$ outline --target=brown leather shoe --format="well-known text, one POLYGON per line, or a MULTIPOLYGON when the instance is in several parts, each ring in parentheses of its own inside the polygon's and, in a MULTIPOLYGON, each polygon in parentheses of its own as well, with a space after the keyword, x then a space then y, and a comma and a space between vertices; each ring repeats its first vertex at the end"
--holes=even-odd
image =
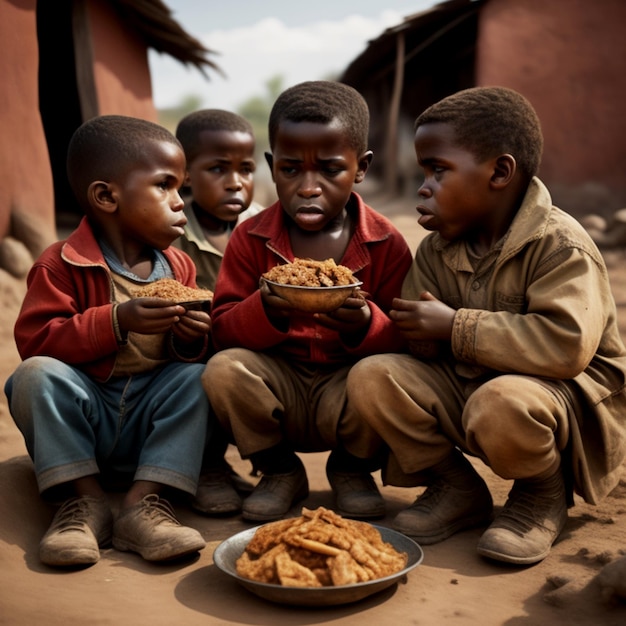
POLYGON ((300 461, 298 467, 291 472, 282 474, 265 474, 249 496, 244 500, 242 510, 242 518, 253 521, 270 521, 282 518, 289 510, 293 504, 307 497, 309 493, 308 479, 304 467, 300 461))
POLYGON ((463 490, 453 486, 441 478, 437 478, 411 506, 398 514, 393 522, 393 528, 412 538, 417 542, 424 545, 437 543, 462 530, 486 523, 492 519, 493 501, 487 486, 477 474, 476 486, 468 490, 463 490))
POLYGON ((519 480, 515 481, 506 503, 491 525, 483 534, 476 549, 480 555, 495 560, 518 565, 527 565, 537 563, 545 558, 567 522, 567 506, 566 491, 560 470, 556 475, 544 481, 529 481, 519 480))
POLYGON ((384 517, 386 510, 385 502, 378 489, 370 473, 358 473, 338 472, 326 467, 327 477, 336 499, 336 512, 344 517, 360 519, 372 519, 384 517))
MULTIPOLYGON (((222 516, 235 514, 240 512, 242 507, 242 499, 236 488, 235 476, 238 476, 229 465, 225 465, 211 470, 203 471, 200 477, 196 494, 191 503, 191 507, 197 512, 207 515, 222 516)), ((249 492, 253 489, 250 485, 249 492)))

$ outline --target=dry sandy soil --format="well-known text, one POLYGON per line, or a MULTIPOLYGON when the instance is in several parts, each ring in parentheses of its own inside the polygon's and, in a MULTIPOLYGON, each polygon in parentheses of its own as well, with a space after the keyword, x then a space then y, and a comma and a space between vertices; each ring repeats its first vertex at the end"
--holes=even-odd
MULTIPOLYGON (((52 510, 39 499, 31 467, 21 436, 12 421, 1 393, 0 420, 0 625, 127 625, 138 626, 230 624, 307 626, 311 624, 390 624, 437 626, 444 623, 459 626, 626 625, 626 602, 611 594, 611 584, 626 585, 626 465, 622 482, 597 508, 578 500, 570 512, 567 528, 547 559, 533 567, 510 567, 484 561, 474 551, 482 529, 465 531, 437 545, 424 547, 424 561, 399 584, 357 603, 329 608, 299 608, 269 603, 248 592, 215 567, 212 554, 219 542, 250 526, 238 517, 220 519, 200 517, 183 505, 176 506, 182 522, 200 529, 209 544, 195 560, 169 565, 146 564, 138 555, 105 549, 98 564, 80 571, 56 571, 38 563, 38 544, 51 519, 52 510), (620 565, 619 579, 611 583, 611 568, 620 565)), ((24 283, 0 272, 0 377, 2 384, 20 360, 13 345, 12 328, 24 291, 24 283)), ((399 226, 414 249, 421 236, 410 201, 389 203, 380 198, 368 198, 371 204, 391 217, 399 226)), ((304 506, 332 508, 332 498, 324 473, 325 454, 303 455, 313 489, 304 506)), ((623 269, 626 250, 606 253, 623 333, 626 338, 626 274, 623 269)), ((418 491, 384 487, 389 513, 380 525, 389 526, 394 515, 414 499, 418 491)), ((491 487, 497 507, 504 503, 510 484, 477 465, 491 487)), ((232 448, 228 458, 242 474, 250 470, 232 448)), ((112 494, 113 504, 120 500, 112 494)))

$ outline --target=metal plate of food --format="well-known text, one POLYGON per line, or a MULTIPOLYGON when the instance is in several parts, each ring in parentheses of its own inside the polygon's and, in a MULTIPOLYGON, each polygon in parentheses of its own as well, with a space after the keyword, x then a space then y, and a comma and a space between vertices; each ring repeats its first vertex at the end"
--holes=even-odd
POLYGON ((156 297, 172 301, 183 306, 189 310, 208 310, 214 295, 213 291, 206 289, 189 287, 171 278, 163 278, 146 284, 133 290, 132 297, 136 298, 143 297, 156 297))
POLYGON ((213 556, 214 563, 223 572, 234 579, 244 588, 262 598, 279 604, 318 607, 346 604, 361 600, 385 589, 399 582, 423 560, 423 551, 417 543, 408 537, 391 529, 372 524, 371 526, 379 531, 382 540, 392 545, 397 551, 407 553, 406 565, 400 570, 388 576, 358 583, 344 585, 315 587, 289 586, 260 582, 246 578, 238 574, 236 564, 260 526, 248 529, 233 536, 218 545, 213 556))

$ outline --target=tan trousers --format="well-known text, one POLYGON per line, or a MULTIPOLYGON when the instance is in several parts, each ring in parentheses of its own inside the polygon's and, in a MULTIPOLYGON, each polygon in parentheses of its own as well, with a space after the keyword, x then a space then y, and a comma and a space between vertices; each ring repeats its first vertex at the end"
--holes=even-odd
POLYGON ((334 449, 340 443, 350 453, 361 458, 373 458, 382 445, 382 441, 367 423, 361 420, 355 412, 347 410, 345 383, 351 366, 308 366, 288 362, 283 358, 239 348, 234 348, 218 352, 208 362, 202 377, 202 383, 217 418, 236 444, 242 457, 246 458, 255 453, 272 447, 283 441, 289 442, 296 452, 314 452, 334 449))
POLYGON ((423 471, 444 459, 455 446, 467 453, 480 458, 498 475, 506 479, 527 478, 557 469, 569 436, 568 415, 571 404, 566 383, 520 375, 500 375, 479 384, 457 376, 452 364, 445 361, 421 361, 409 355, 382 354, 363 359, 351 369, 347 382, 348 406, 362 417, 382 438, 390 448, 390 459, 383 476, 385 483, 403 486, 424 484, 423 471))

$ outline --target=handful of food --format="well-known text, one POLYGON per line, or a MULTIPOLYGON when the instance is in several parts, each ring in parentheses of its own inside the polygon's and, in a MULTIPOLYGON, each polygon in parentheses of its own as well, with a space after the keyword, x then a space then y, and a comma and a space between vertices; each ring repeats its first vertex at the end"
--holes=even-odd
POLYGON ((137 298, 142 297, 157 297, 173 301, 177 303, 197 302, 211 300, 213 297, 213 292, 207 289, 193 288, 184 285, 176 280, 169 278, 162 278, 134 290, 132 295, 137 298))
POLYGON ((345 266, 336 264, 332 258, 321 261, 307 259, 295 258, 294 262, 276 266, 261 276, 267 280, 280 284, 310 287, 327 287, 353 285, 355 281, 352 271, 345 266))
POLYGON ((407 563, 407 554, 396 550, 392 545, 383 541, 378 530, 369 523, 345 519, 322 506, 314 510, 303 508, 301 517, 273 522, 260 527, 236 562, 237 573, 242 577, 261 582, 300 587, 318 587, 348 585, 387 577, 403 569, 407 563))

